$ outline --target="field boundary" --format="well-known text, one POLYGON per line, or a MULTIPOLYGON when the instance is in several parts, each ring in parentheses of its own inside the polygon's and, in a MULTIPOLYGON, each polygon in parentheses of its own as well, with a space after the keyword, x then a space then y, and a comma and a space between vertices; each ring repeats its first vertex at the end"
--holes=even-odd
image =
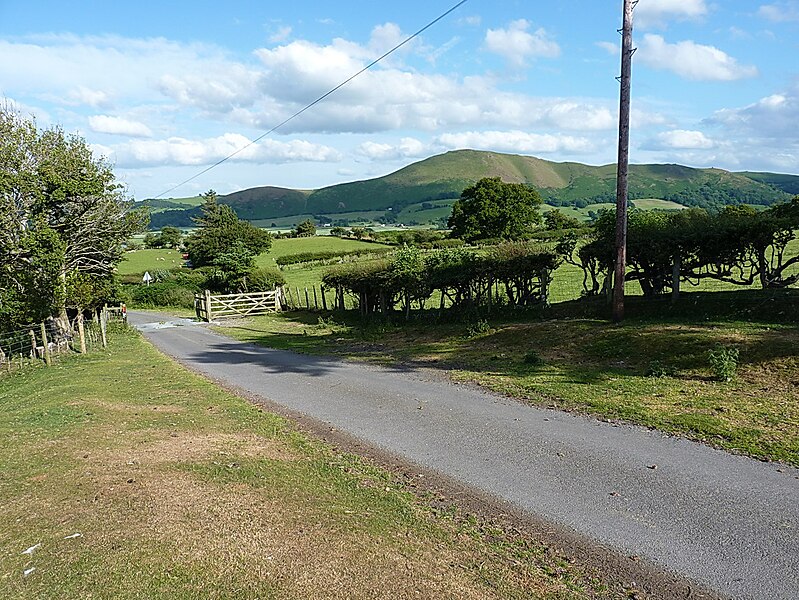
POLYGON ((208 289, 201 294, 194 294, 194 306, 197 317, 203 321, 210 322, 214 319, 232 317, 252 316, 282 311, 283 288, 278 287, 271 291, 263 292, 213 295, 208 289))

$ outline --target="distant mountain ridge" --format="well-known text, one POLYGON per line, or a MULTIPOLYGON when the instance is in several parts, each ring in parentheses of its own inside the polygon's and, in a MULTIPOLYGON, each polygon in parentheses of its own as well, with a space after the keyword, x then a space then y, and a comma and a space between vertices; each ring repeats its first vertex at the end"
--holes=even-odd
MULTIPOLYGON (((537 189, 547 203, 558 206, 583 206, 615 200, 616 164, 593 166, 572 162, 553 162, 534 157, 472 150, 458 150, 424 159, 383 177, 335 185, 315 190, 298 190, 269 186, 252 188, 221 196, 219 201, 233 207, 241 218, 257 221, 300 215, 332 215, 362 211, 391 211, 395 214, 412 204, 459 197, 463 189, 484 177, 501 177, 504 181, 529 184, 537 189)), ((748 172, 736 173, 718 169, 699 169, 673 164, 630 165, 630 199, 655 198, 674 201, 684 205, 712 208, 728 204, 746 204, 769 205, 787 200, 799 192, 799 175, 748 172)), ((168 200, 152 204, 163 211, 152 215, 151 226, 158 228, 164 225, 190 226, 199 209, 195 207, 173 208, 168 200)))

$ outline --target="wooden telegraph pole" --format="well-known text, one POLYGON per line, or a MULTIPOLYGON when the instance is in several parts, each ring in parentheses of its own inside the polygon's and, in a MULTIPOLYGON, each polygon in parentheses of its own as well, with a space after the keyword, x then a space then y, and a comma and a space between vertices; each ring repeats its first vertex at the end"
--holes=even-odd
POLYGON ((628 185, 629 143, 632 58, 634 53, 632 36, 633 28, 633 9, 638 0, 624 0, 623 5, 622 49, 621 56, 619 137, 617 171, 616 222, 616 256, 614 278, 613 311, 613 322, 620 322, 624 317, 624 296, 626 261, 628 185))

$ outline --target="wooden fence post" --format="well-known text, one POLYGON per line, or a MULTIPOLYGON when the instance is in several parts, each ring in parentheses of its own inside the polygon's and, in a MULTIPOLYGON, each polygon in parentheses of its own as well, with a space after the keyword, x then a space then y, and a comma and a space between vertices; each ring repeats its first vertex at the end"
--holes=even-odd
POLYGON ((304 289, 305 295, 306 310, 310 310, 310 305, 308 288, 306 286, 304 289))
POLYGON ((31 341, 31 353, 30 355, 33 360, 38 357, 36 339, 34 331, 30 329, 29 334, 31 341))
POLYGON ((313 288, 314 304, 314 309, 318 311, 318 300, 316 287, 314 284, 313 288))
POLYGON ((52 360, 46 332, 46 327, 44 321, 41 324, 41 332, 44 356, 45 360, 47 366, 51 366, 52 360))
POLYGON ((204 297, 206 313, 206 318, 207 322, 211 322, 212 318, 212 307, 211 294, 210 290, 205 289, 204 293, 204 297))
POLYGON ((83 317, 83 312, 79 309, 77 317, 77 322, 80 344, 80 354, 86 354, 87 350, 86 344, 85 331, 83 317))
POLYGON ((324 286, 320 286, 321 295, 323 308, 324 311, 327 312, 327 303, 325 294, 326 290, 324 286))
POLYGON ((106 305, 104 306, 100 313, 100 325, 102 345, 104 349, 107 348, 107 316, 108 314, 106 305))

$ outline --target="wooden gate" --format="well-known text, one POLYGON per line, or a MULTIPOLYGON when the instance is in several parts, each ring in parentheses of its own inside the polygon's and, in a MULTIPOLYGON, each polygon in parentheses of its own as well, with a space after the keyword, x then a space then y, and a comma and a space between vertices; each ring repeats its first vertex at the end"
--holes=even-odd
POLYGON ((281 311, 282 303, 282 288, 277 288, 273 291, 238 294, 212 295, 208 289, 202 294, 196 294, 194 300, 195 311, 199 319, 209 322, 215 319, 257 315, 281 311))

